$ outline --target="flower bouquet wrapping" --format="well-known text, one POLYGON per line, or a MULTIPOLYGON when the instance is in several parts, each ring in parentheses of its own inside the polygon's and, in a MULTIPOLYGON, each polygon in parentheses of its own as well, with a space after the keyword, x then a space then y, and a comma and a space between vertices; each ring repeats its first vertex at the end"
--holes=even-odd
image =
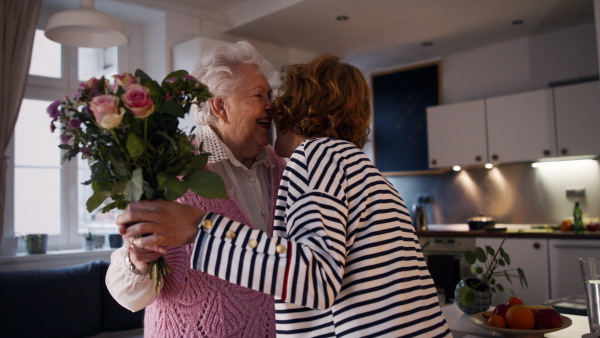
MULTIPOLYGON (((142 71, 137 69, 135 75, 128 73, 114 76, 113 83, 103 77, 91 79, 81 84, 79 90, 73 97, 53 102, 46 110, 52 119, 51 126, 52 133, 56 130, 56 122, 60 122, 61 149, 64 149, 63 162, 81 154, 83 159, 87 159, 91 170, 91 178, 82 184, 91 185, 93 193, 86 203, 87 210, 91 212, 97 209, 104 213, 116 208, 122 210, 132 201, 159 199, 174 201, 190 189, 199 195, 209 198, 223 198, 227 196, 223 181, 216 173, 205 170, 209 154, 202 151, 202 145, 194 147, 192 129, 188 135, 179 126, 179 120, 185 117, 192 105, 202 103, 212 96, 205 86, 185 71, 177 71, 170 74, 159 84, 142 71)), ((170 269, 163 257, 150 264, 150 279, 155 278, 157 290, 170 269)))

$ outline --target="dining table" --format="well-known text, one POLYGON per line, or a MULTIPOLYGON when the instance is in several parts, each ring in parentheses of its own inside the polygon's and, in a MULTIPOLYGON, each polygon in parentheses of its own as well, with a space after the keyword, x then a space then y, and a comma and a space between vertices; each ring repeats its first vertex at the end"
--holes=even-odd
MULTIPOLYGON (((471 322, 470 315, 466 314, 454 303, 442 306, 442 311, 452 333, 454 338, 478 338, 501 337, 508 337, 497 332, 483 328, 471 322)), ((531 337, 569 338, 600 338, 600 333, 590 333, 588 318, 587 316, 567 314, 561 314, 572 320, 572 325, 561 330, 536 336, 534 331, 531 337)), ((520 338, 525 338, 525 336, 514 336, 520 338)))

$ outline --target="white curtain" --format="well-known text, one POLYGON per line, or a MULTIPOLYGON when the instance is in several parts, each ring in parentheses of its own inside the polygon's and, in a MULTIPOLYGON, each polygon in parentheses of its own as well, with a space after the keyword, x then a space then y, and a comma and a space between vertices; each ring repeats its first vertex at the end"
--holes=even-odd
POLYGON ((0 183, 0 239, 3 238, 5 204, 7 161, 6 151, 14 130, 27 82, 35 31, 42 3, 42 0, 1 0, 0 5, 0 53, 0 183))

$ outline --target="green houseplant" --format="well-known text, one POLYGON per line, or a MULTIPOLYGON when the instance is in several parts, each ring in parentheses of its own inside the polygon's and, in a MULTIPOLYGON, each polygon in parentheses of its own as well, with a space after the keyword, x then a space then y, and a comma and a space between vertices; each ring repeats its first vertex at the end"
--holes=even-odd
MULTIPOLYGON (((491 303, 491 294, 497 291, 502 292, 506 292, 504 286, 498 282, 497 277, 505 277, 508 282, 512 284, 512 278, 518 278, 522 287, 528 288, 527 280, 523 271, 520 267, 513 269, 498 270, 499 267, 508 267, 510 264, 510 256, 502 247, 506 239, 505 236, 497 250, 486 244, 485 248, 477 247, 473 250, 467 250, 464 254, 465 260, 472 265, 472 270, 477 277, 464 279, 457 286, 455 297, 459 306, 463 311, 468 312, 462 307, 469 307, 475 303, 479 293, 490 293, 488 308, 491 303)), ((510 295, 515 296, 514 291, 509 288, 510 295)))

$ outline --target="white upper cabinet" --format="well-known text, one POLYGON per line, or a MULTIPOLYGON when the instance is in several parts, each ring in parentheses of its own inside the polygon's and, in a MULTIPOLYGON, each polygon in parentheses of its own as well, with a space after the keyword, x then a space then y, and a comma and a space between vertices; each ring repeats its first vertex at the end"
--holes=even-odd
POLYGON ((487 135, 490 162, 500 162, 504 163, 513 162, 534 161, 541 158, 558 156, 556 152, 553 97, 551 88, 486 99, 487 135))
POLYGON ((600 82, 596 81, 554 88, 554 92, 558 151, 560 156, 600 155, 600 82))
POLYGON ((484 100, 473 101, 440 106, 428 107, 427 112, 429 163, 431 168, 449 167, 455 165, 484 165, 487 161, 487 148, 485 114, 485 107, 484 100))

